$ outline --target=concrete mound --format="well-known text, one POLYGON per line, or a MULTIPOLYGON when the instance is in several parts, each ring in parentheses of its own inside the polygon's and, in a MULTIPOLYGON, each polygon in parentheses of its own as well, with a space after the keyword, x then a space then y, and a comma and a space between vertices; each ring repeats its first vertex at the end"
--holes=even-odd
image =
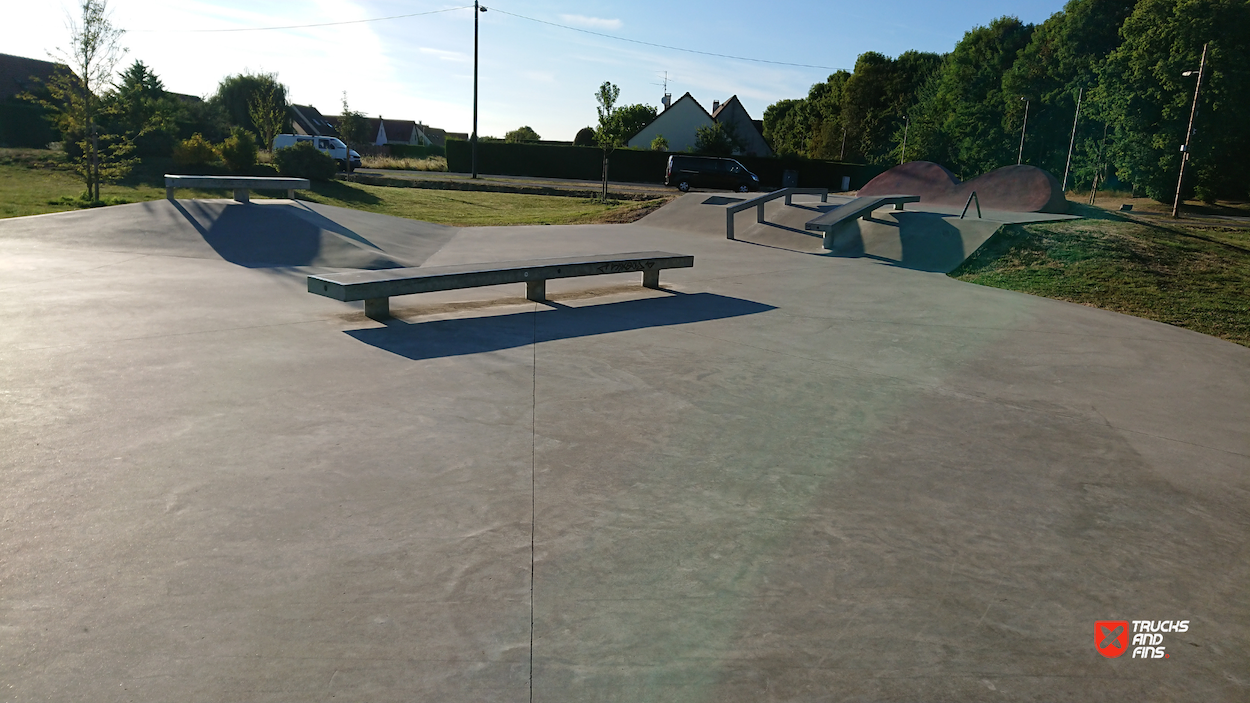
POLYGON ((902 193, 920 195, 922 204, 962 207, 974 191, 982 208, 1014 212, 1040 212, 1062 214, 1069 210, 1059 181, 1049 172, 1030 165, 1016 165, 1000 168, 962 183, 951 171, 938 164, 925 161, 913 161, 893 168, 878 176, 858 191, 860 196, 902 193))

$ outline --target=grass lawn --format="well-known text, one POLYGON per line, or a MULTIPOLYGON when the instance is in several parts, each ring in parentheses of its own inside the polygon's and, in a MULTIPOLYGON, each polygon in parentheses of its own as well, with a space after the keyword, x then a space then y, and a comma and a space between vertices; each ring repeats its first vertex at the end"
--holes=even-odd
MULTIPOLYGON (((311 191, 297 191, 297 197, 302 200, 457 226, 572 224, 634 221, 668 200, 611 202, 606 205, 581 198, 504 193, 432 190, 373 186, 336 181, 329 183, 314 183, 311 191)), ((13 217, 71 210, 82 206, 75 198, 86 189, 82 181, 67 167, 60 152, 23 149, 0 149, 0 217, 13 217)), ((107 205, 163 199, 164 191, 160 168, 150 168, 136 174, 123 183, 101 186, 101 196, 107 205)), ((176 192, 182 198, 230 198, 230 191, 181 189, 176 192)), ((258 191, 253 197, 264 198, 264 191, 258 191)))
POLYGON ((1074 204, 1072 212, 1088 219, 1005 227, 950 275, 960 280, 1088 305, 1167 323, 1250 346, 1250 226, 1141 216, 1074 204))

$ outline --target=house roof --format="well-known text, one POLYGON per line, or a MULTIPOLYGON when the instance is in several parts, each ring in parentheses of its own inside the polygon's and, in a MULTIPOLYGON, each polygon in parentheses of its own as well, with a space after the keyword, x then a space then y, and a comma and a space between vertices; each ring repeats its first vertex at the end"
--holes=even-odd
POLYGON ((13 97, 36 86, 36 82, 31 79, 35 78, 46 82, 58 68, 64 70, 69 70, 65 65, 52 62, 5 54, 0 54, 0 100, 5 100, 13 97))
POLYGON ((293 122, 307 134, 317 136, 338 136, 337 129, 314 107, 310 106, 291 104, 291 114, 293 122))
POLYGON ((662 118, 668 112, 682 102, 688 99, 704 113, 710 120, 715 121, 714 116, 708 113, 698 101, 692 97, 690 93, 686 92, 681 97, 674 101, 664 110, 659 112, 655 118, 649 122, 636 132, 624 140, 627 142, 650 127, 662 118))

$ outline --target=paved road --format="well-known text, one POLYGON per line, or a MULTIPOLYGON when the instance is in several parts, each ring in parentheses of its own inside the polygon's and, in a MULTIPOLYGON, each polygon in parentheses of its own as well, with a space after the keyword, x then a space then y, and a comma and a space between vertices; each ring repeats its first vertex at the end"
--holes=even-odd
MULTIPOLYGON (((493 182, 543 187, 583 189, 597 189, 602 187, 602 182, 573 179, 566 179, 479 174, 479 180, 489 183, 493 182)), ((388 169, 366 169, 357 169, 357 172, 393 178, 416 180, 449 181, 456 182, 472 180, 470 174, 464 173, 392 170, 388 169)), ((678 190, 659 184, 650 184, 621 182, 609 180, 609 190, 620 192, 668 194, 676 194, 678 190)))

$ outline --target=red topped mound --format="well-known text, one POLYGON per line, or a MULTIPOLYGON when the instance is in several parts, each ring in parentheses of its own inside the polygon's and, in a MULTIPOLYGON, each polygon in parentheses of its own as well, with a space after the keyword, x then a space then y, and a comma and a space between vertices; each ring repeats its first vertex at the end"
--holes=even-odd
POLYGON ((1067 213, 1067 203, 1057 179, 1047 171, 1028 165, 1016 165, 1000 168, 963 183, 949 171, 939 164, 923 161, 914 161, 896 167, 879 175, 859 190, 859 196, 894 194, 920 195, 922 203, 962 207, 967 201, 970 194, 975 191, 982 208, 1017 212, 1032 212, 1067 213))

